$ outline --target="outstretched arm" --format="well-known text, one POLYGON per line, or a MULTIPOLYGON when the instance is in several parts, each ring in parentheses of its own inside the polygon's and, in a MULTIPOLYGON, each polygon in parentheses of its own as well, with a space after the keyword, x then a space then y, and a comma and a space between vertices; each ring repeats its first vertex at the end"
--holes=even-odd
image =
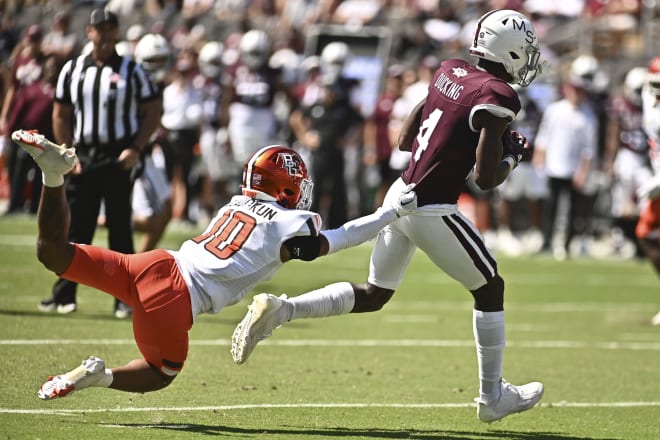
POLYGON ((405 187, 396 203, 388 207, 380 207, 373 213, 347 222, 339 228, 324 231, 317 236, 294 237, 284 242, 280 255, 283 262, 293 259, 299 259, 307 261, 351 247, 358 245, 375 237, 381 229, 400 217, 412 213, 417 207, 416 193, 412 190, 415 186, 411 184, 405 187))

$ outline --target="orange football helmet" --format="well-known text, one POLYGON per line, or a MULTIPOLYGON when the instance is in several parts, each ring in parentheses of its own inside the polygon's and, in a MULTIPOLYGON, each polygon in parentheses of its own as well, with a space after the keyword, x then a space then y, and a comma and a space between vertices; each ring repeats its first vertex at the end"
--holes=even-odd
POLYGON ((262 148, 253 154, 244 166, 242 178, 242 191, 243 195, 260 200, 273 201, 286 208, 307 210, 311 206, 312 198, 313 183, 309 177, 306 165, 300 155, 293 149, 280 145, 271 145, 262 148))
POLYGON ((649 89, 652 94, 656 96, 660 96, 660 56, 657 56, 650 61, 647 70, 647 80, 649 89))

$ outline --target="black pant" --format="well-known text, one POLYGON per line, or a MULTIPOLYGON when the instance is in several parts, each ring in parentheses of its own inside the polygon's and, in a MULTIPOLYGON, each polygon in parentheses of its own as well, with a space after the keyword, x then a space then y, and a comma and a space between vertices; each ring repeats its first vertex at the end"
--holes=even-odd
MULTIPOLYGON (((110 164, 79 175, 70 175, 66 181, 66 192, 71 214, 71 221, 69 231, 69 241, 82 244, 91 244, 96 229, 102 199, 105 204, 106 225, 108 230, 109 249, 128 254, 134 253, 132 224, 131 191, 132 186, 130 176, 130 171, 125 171, 115 164, 110 164)), ((53 288, 53 298, 57 304, 64 304, 76 302, 77 283, 59 278, 53 288)))
POLYGON ((543 248, 549 250, 552 246, 552 240, 554 235, 559 203, 563 193, 568 195, 568 207, 566 228, 563 246, 568 252, 570 244, 576 233, 584 229, 583 225, 576 225, 579 211, 578 205, 583 202, 583 196, 574 188, 571 178, 566 179, 562 178, 548 177, 549 196, 545 203, 544 228, 544 239, 543 248))

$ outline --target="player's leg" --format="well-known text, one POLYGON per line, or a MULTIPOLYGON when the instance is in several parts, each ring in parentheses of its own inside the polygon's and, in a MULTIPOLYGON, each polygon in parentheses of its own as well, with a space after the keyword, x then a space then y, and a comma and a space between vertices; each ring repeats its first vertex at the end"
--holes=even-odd
POLYGON ((523 411, 532 407, 542 397, 543 385, 537 382, 517 387, 509 384, 502 377, 503 355, 506 342, 505 331, 505 321, 503 303, 504 283, 497 271, 497 262, 485 244, 482 236, 467 218, 457 211, 451 214, 438 217, 414 217, 417 226, 409 232, 410 237, 429 257, 435 264, 450 276, 463 284, 474 296, 473 329, 477 352, 480 386, 480 396, 477 400, 478 404, 478 416, 482 421, 491 422, 514 412, 523 411))
POLYGON ((248 308, 248 312, 235 329, 232 338, 232 357, 236 363, 241 364, 245 362, 258 343, 271 335, 273 330, 288 321, 296 319, 325 317, 350 313, 366 312, 379 310, 391 297, 402 278, 414 251, 414 247, 404 234, 397 230, 398 225, 408 220, 409 216, 401 219, 383 229, 379 234, 372 252, 370 272, 368 284, 356 285, 346 282, 334 283, 289 299, 284 295, 280 297, 265 293, 255 296, 248 308))
POLYGON ((68 241, 68 236, 70 216, 63 185, 63 176, 71 170, 77 163, 77 157, 73 148, 58 145, 50 141, 40 134, 22 130, 18 130, 12 133, 12 139, 33 157, 42 172, 44 187, 37 216, 39 229, 37 244, 37 256, 46 268, 56 273, 63 273, 69 265, 73 257, 73 249, 68 241))
POLYGON ((165 251, 156 250, 148 253, 131 256, 131 262, 138 262, 132 270, 136 275, 136 288, 138 300, 133 303, 133 322, 134 336, 143 358, 134 360, 122 367, 113 369, 114 381, 110 387, 118 390, 143 393, 158 390, 168 386, 182 369, 187 357, 189 345, 188 332, 193 325, 190 295, 183 278, 178 273, 178 269, 172 256, 165 251))
POLYGON ((39 390, 39 398, 46 400, 65 396, 74 391, 90 387, 107 387, 118 390, 142 393, 162 389, 170 383, 182 368, 188 353, 188 331, 192 325, 192 314, 188 289, 180 276, 171 276, 177 269, 172 256, 165 251, 160 250, 134 255, 125 255, 102 248, 85 246, 77 248, 74 259, 68 271, 63 276, 109 293, 133 307, 133 325, 135 340, 144 358, 132 360, 125 365, 111 369, 105 368, 105 363, 102 359, 92 356, 76 368, 66 373, 49 377, 39 390), (103 269, 99 269, 99 262, 103 263, 103 269))

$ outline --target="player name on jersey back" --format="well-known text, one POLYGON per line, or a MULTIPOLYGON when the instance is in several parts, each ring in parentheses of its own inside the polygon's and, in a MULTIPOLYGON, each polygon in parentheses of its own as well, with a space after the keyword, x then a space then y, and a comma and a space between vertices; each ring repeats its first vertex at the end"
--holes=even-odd
MULTIPOLYGON (((434 87, 438 89, 440 93, 449 98, 453 100, 457 100, 460 98, 460 94, 464 87, 464 86, 456 83, 447 77, 445 73, 441 73, 434 84, 434 87)), ((464 73, 467 74, 467 71, 464 73)))
POLYGON ((228 206, 233 206, 240 207, 244 210, 250 212, 266 219, 271 220, 275 218, 280 211, 267 204, 255 199, 245 198, 236 198, 230 202, 228 206))

